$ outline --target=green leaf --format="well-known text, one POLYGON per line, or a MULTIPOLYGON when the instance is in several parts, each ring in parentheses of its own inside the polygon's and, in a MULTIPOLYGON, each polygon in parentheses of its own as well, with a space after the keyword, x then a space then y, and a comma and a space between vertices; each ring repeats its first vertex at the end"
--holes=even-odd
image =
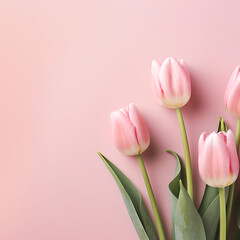
POLYGON ((212 201, 218 196, 219 192, 218 188, 212 187, 208 185, 206 185, 202 201, 199 208, 199 213, 202 217, 203 216, 209 206, 210 204, 211 206, 212 201))
POLYGON ((175 212, 174 224, 175 226, 175 239, 178 240, 206 240, 205 232, 203 223, 201 218, 191 199, 188 194, 180 179, 180 191, 178 200, 175 212))
MULTIPOLYGON (((216 188, 206 185, 204 195, 201 203, 199 209, 199 213, 202 218, 203 223, 205 228, 206 238, 208 240, 214 240, 216 235, 220 217, 220 207, 219 196, 219 192, 218 188, 216 188)), ((226 200, 228 197, 229 187, 228 187, 226 189, 225 187, 226 200)))
POLYGON ((226 124, 223 119, 219 116, 219 123, 217 132, 223 131, 227 132, 228 130, 228 128, 226 124))
POLYGON ((139 236, 140 240, 157 240, 157 234, 152 220, 145 204, 139 192, 128 178, 112 163, 104 156, 100 153, 97 153, 101 158, 107 167, 114 178, 119 188, 127 209, 131 219, 139 236))
POLYGON ((170 150, 165 150, 169 153, 176 157, 177 161, 174 179, 170 182, 168 187, 169 189, 170 202, 171 212, 171 227, 172 233, 171 231, 172 239, 173 240, 175 240, 175 236, 174 221, 175 211, 177 204, 179 194, 180 190, 179 182, 180 178, 186 187, 186 177, 185 168, 183 163, 181 159, 178 154, 170 150))

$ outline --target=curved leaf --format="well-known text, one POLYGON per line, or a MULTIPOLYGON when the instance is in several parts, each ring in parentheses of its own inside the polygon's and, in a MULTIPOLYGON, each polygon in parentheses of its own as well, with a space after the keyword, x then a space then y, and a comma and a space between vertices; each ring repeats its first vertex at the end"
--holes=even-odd
POLYGON ((208 185, 206 185, 202 201, 199 208, 199 213, 202 217, 203 216, 207 209, 214 199, 218 196, 219 192, 218 188, 215 188, 208 185))
POLYGON ((186 178, 185 167, 181 159, 178 154, 170 150, 165 150, 169 153, 176 157, 177 161, 176 166, 174 179, 170 182, 168 187, 169 189, 170 202, 171 212, 171 230, 172 240, 175 240, 175 236, 174 221, 175 211, 177 204, 179 194, 180 190, 179 182, 180 178, 186 187, 186 178))
POLYGON ((180 181, 180 190, 179 197, 176 208, 175 213, 174 223, 175 231, 175 239, 178 240, 206 240, 205 232, 202 220, 199 214, 187 192, 182 184, 181 179, 180 181))
POLYGON ((142 198, 139 192, 128 178, 112 163, 104 156, 100 152, 98 154, 101 158, 107 167, 117 183, 124 201, 130 217, 141 240, 157 240, 157 236, 155 228, 152 220, 145 204, 144 203, 142 198))
MULTIPOLYGON (((199 213, 202 218, 203 223, 205 228, 206 238, 208 240, 214 240, 216 235, 219 222, 220 218, 220 207, 219 196, 219 192, 218 188, 216 188, 206 185, 204 196, 200 205, 199 209, 199 213)), ((229 187, 228 186, 225 190, 226 200, 228 197, 229 187)))

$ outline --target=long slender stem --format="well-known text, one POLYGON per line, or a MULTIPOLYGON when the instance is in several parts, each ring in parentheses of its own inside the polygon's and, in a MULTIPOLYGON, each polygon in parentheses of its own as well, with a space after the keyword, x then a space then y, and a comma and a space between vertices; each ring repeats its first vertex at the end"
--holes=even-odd
POLYGON ((182 139, 184 151, 186 167, 187 186, 187 190, 192 200, 193 200, 193 187, 192 174, 191 161, 189 147, 186 130, 185 127, 183 118, 182 113, 180 108, 177 108, 176 110, 179 123, 181 132, 182 139))
POLYGON ((225 188, 219 188, 220 205, 220 233, 219 240, 226 240, 226 210, 225 193, 225 188))
MULTIPOLYGON (((227 206, 227 235, 228 237, 230 223, 231 219, 232 206, 233 202, 235 186, 235 183, 233 183, 229 188, 229 192, 227 206)), ((237 152, 239 155, 239 151, 240 135, 240 119, 238 119, 237 123, 235 139, 236 143, 237 152)))
POLYGON ((141 154, 140 154, 136 156, 138 160, 142 173, 145 183, 147 189, 151 204, 155 219, 160 240, 166 240, 162 223, 160 217, 156 201, 154 195, 149 179, 144 163, 142 158, 141 154))

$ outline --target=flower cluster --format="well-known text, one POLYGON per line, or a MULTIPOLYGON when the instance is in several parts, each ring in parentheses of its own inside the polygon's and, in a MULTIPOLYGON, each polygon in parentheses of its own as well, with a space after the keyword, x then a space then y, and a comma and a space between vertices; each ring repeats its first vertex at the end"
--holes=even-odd
MULTIPOLYGON (((208 185, 219 190, 220 210, 219 216, 215 214, 216 218, 216 223, 212 229, 208 231, 209 227, 206 220, 202 221, 200 217, 201 213, 195 209, 193 199, 194 195, 193 190, 192 170, 190 152, 186 130, 181 109, 189 100, 191 96, 191 84, 190 75, 186 64, 183 59, 178 60, 170 56, 161 63, 154 60, 152 63, 152 88, 155 99, 162 106, 176 110, 182 138, 186 169, 186 183, 183 184, 184 179, 177 175, 168 187, 175 197, 171 202, 171 208, 173 206, 173 211, 170 215, 175 216, 172 222, 172 239, 215 239, 214 231, 216 235, 218 222, 220 217, 220 240, 225 240, 227 236, 232 208, 233 197, 235 182, 239 173, 239 161, 238 154, 240 138, 240 120, 238 120, 236 135, 236 141, 232 130, 228 130, 224 121, 220 118, 219 131, 210 133, 205 132, 200 135, 198 146, 198 158, 199 174, 202 180, 208 185), (193 206, 193 212, 199 216, 194 221, 199 221, 198 226, 194 228, 184 215, 182 208, 178 214, 183 215, 180 225, 176 216, 177 208, 181 201, 181 194, 184 194, 184 186, 187 190, 185 200, 190 199, 189 204, 193 206), (225 188, 229 186, 230 193, 228 199, 228 207, 226 211, 225 188), (171 186, 176 183, 175 178, 179 181, 172 191, 171 186), (227 210, 228 219, 226 219, 226 212, 227 210), (202 234, 201 229, 204 229, 202 234)), ((141 154, 147 149, 150 143, 150 135, 147 126, 135 105, 131 102, 126 108, 122 108, 111 113, 111 122, 114 142, 118 150, 122 153, 129 156, 137 156, 152 206, 158 232, 159 239, 164 240, 166 239, 158 208, 141 154)), ((226 88, 224 99, 226 109, 235 116, 240 118, 240 66, 238 66, 232 74, 226 88)), ((134 221, 134 217, 129 213, 141 239, 145 239, 141 234, 134 221)), ((208 198, 209 190, 202 196, 208 198)), ((126 184, 126 178, 121 184, 126 184)), ((105 162, 106 164, 106 158, 101 155, 105 162)), ((179 159, 179 155, 173 154, 179 159)), ((118 180, 121 182, 121 175, 118 180)), ((148 231, 144 226, 143 230, 148 231)), ((148 239, 155 239, 148 236, 148 239)), ((214 206, 209 204, 209 208, 214 206)))

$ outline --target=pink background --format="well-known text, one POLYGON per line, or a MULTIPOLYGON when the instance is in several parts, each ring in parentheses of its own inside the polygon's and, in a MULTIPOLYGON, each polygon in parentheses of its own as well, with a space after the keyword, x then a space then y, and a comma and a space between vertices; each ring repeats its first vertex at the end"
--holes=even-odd
POLYGON ((138 164, 136 159, 122 156, 113 145, 110 129, 109 116, 111 111, 133 102, 137 105, 149 127, 151 135, 151 147, 143 154, 166 230, 169 237, 170 229, 170 209, 168 193, 168 185, 174 174, 176 160, 163 150, 173 149, 183 157, 183 151, 175 111, 159 107, 153 98, 150 86, 150 68, 152 59, 162 60, 166 57, 172 56, 184 58, 188 64, 192 81, 192 98, 183 111, 189 137, 193 166, 195 189, 195 203, 199 204, 204 185, 199 178, 197 167, 197 143, 200 132, 217 130, 218 115, 223 116, 229 126, 235 129, 236 119, 226 112, 223 103, 223 96, 226 84, 234 67, 240 63, 239 1, 171 1, 148 0, 56 1, 0 1, 0 8, 0 160, 0 240, 55 240, 104 239, 109 240, 138 239, 116 184, 95 151, 100 151, 116 164, 137 186, 149 206, 145 188, 138 164))

